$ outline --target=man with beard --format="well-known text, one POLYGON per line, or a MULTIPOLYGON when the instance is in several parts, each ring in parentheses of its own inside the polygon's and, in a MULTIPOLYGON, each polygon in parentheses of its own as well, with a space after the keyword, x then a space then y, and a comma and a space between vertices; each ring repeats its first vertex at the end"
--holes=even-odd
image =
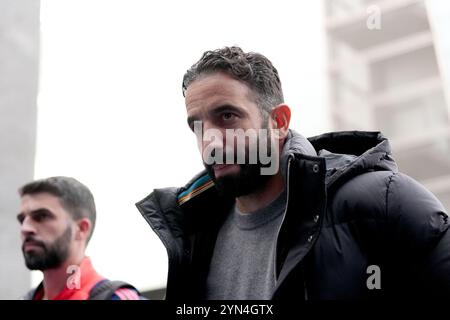
POLYGON ((31 270, 39 270, 43 272, 43 282, 35 289, 28 293, 25 299, 36 300, 85 300, 90 299, 139 300, 139 293, 130 285, 120 281, 112 282, 99 275, 93 267, 90 259, 85 254, 85 250, 94 230, 96 218, 96 210, 93 196, 87 187, 75 179, 67 177, 52 177, 45 179, 34 181, 23 186, 19 191, 21 198, 21 210, 17 217, 21 227, 22 249, 26 265, 31 270))
POLYGON ((183 88, 189 126, 197 135, 205 170, 182 188, 158 189, 137 204, 139 210, 167 248, 169 263, 166 298, 171 299, 273 299, 278 300, 404 298, 409 297, 448 297, 450 293, 450 242, 449 219, 441 203, 419 183, 399 172, 392 157, 388 140, 380 132, 334 132, 307 139, 289 128, 291 112, 284 100, 278 72, 267 58, 257 53, 246 53, 236 46, 206 52, 184 75, 183 88), (238 148, 240 137, 229 138, 226 130, 250 132, 244 138, 245 148, 238 148), (262 163, 261 151, 267 151, 277 170, 267 175, 267 164, 262 163), (246 153, 244 163, 237 161, 235 154, 246 153), (256 151, 258 162, 252 164, 249 160, 256 151), (258 134, 256 140, 249 139, 251 131, 258 134), (259 144, 268 137, 271 145, 259 144), (235 160, 232 164, 223 158, 235 160))

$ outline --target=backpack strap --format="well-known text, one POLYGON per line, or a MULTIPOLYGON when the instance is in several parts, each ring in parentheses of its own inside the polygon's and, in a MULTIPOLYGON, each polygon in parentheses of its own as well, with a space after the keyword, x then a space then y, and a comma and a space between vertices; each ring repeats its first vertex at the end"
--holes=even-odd
POLYGON ((43 294, 43 282, 41 282, 37 287, 28 291, 25 295, 20 298, 20 300, 34 300, 35 296, 39 293, 41 293, 41 297, 43 294))
POLYGON ((138 295, 140 295, 139 291, 134 287, 128 283, 121 281, 111 281, 106 279, 99 282, 91 289, 88 300, 111 300, 116 291, 121 288, 128 288, 136 291, 138 295))

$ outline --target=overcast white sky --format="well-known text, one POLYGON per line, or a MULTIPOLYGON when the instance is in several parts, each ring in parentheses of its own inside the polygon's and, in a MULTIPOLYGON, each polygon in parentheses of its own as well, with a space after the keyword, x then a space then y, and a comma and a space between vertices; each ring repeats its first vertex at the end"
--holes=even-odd
MULTIPOLYGON (((41 72, 38 105, 38 134, 36 168, 36 178, 58 175, 73 176, 90 187, 96 199, 98 214, 98 223, 88 251, 98 271, 107 277, 128 281, 143 289, 162 287, 166 283, 167 261, 165 249, 133 204, 157 188, 183 185, 202 168, 194 136, 187 127, 184 100, 181 93, 181 80, 186 69, 200 58, 203 51, 229 45, 238 45, 247 51, 258 51, 271 59, 281 75, 286 101, 292 108, 292 127, 308 137, 329 130, 326 109, 325 45, 322 1, 301 0, 283 1, 230 0, 225 2, 200 0, 181 1, 91 0, 41 0, 41 72)), ((39 274, 33 274, 33 283, 39 280, 39 274)))

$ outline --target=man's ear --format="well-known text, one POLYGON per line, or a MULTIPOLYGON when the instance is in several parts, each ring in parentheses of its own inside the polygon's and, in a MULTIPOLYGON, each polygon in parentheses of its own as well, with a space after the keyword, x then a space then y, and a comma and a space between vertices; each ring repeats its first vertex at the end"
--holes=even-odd
POLYGON ((277 138, 280 140, 285 139, 289 131, 289 127, 291 116, 291 112, 289 107, 285 104, 281 104, 272 109, 271 114, 271 119, 273 127, 273 128, 278 130, 277 138))
POLYGON ((87 218, 82 218, 76 222, 77 226, 77 228, 75 238, 77 240, 85 240, 86 243, 91 233, 92 228, 92 224, 90 220, 87 218))

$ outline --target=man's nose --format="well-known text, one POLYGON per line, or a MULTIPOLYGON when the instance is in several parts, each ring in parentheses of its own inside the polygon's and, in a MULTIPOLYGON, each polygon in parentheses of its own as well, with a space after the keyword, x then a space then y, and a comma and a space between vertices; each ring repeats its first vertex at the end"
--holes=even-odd
POLYGON ((215 136, 211 139, 208 139, 210 140, 204 138, 202 142, 203 149, 204 151, 207 147, 210 150, 214 150, 218 152, 219 151, 223 151, 224 147, 224 143, 223 139, 219 136, 215 136))
POLYGON ((207 147, 217 149, 222 149, 224 145, 225 141, 224 142, 225 136, 225 131, 218 128, 214 126, 208 122, 204 122, 203 125, 202 144, 203 150, 207 147))
POLYGON ((32 223, 32 219, 28 217, 25 217, 25 218, 22 222, 20 231, 22 236, 25 236, 32 235, 36 234, 36 229, 33 222, 32 223))
POLYGON ((224 143, 224 131, 207 123, 204 123, 203 129, 202 140, 200 141, 201 151, 202 158, 204 163, 208 164, 219 163, 223 163, 224 143))

